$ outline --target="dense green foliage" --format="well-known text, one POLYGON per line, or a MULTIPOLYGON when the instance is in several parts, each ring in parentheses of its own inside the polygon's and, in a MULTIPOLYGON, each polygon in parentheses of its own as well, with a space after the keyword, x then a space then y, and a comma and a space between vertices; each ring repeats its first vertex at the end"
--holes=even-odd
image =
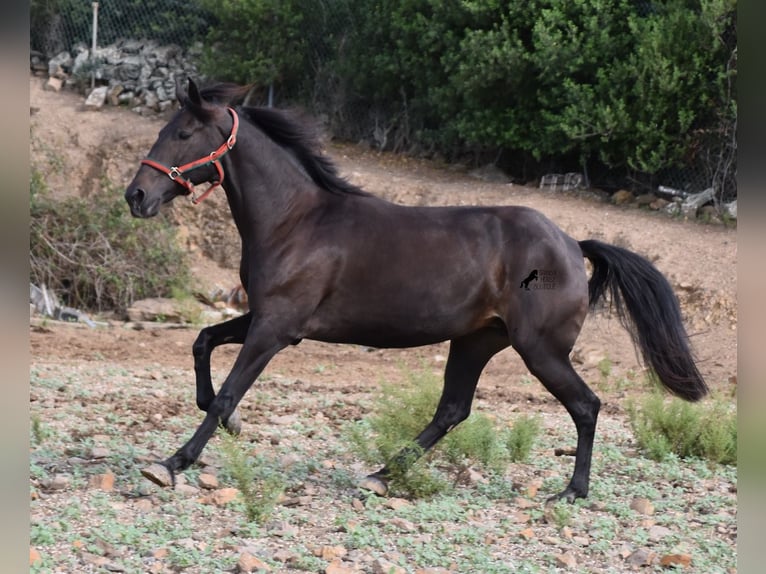
POLYGON ((106 185, 104 193, 92 197, 57 200, 50 197, 39 171, 33 170, 30 186, 30 281, 38 285, 45 285, 63 298, 63 304, 80 309, 98 311, 124 311, 135 299, 183 294, 188 290, 190 274, 186 253, 176 244, 174 227, 166 220, 148 222, 132 218, 120 192, 106 185))
POLYGON ((234 81, 277 82, 286 94, 313 98, 311 103, 336 121, 334 128, 343 135, 358 134, 373 140, 379 148, 432 150, 451 157, 467 152, 496 154, 499 149, 535 162, 564 159, 573 168, 598 165, 628 173, 656 174, 664 169, 706 162, 707 177, 720 188, 733 184, 734 169, 721 154, 721 147, 730 150, 736 122, 734 79, 736 67, 735 0, 666 0, 662 1, 594 0, 511 2, 507 0, 358 0, 354 2, 273 2, 251 0, 219 3, 217 15, 223 25, 210 33, 216 47, 207 71, 234 81), (329 25, 333 25, 332 81, 316 76, 318 58, 309 48, 329 25))
MULTIPOLYGON (((198 38, 205 46, 199 66, 208 78, 260 86, 262 95, 271 86, 278 105, 300 103, 325 117, 336 136, 370 141, 380 149, 415 150, 455 158, 469 153, 495 159, 521 177, 526 166, 588 172, 605 171, 636 179, 686 167, 702 174, 701 186, 715 185, 719 198, 736 195, 736 0, 571 0, 567 2, 488 0, 200 0, 184 3, 168 0, 155 3, 150 11, 134 0, 119 0, 102 7, 100 31, 105 42, 133 12, 140 21, 120 31, 122 36, 143 35, 187 43, 198 38)), ((57 12, 82 29, 81 40, 87 37, 89 3, 58 0, 32 3, 33 39, 39 22, 57 12)))

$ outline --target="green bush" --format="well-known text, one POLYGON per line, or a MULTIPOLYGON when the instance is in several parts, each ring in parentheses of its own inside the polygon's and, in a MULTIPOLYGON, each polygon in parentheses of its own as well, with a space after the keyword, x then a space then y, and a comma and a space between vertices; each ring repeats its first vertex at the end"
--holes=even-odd
POLYGON ((654 392, 638 402, 630 402, 629 407, 630 423, 639 446, 651 459, 662 460, 671 454, 684 458, 694 457, 704 459, 715 463, 735 465, 737 460, 737 430, 736 411, 724 401, 719 399, 709 403, 690 403, 674 398, 668 398, 660 392, 654 392))
POLYGON ((268 461, 261 457, 253 457, 248 454, 241 440, 237 437, 225 432, 221 432, 221 450, 223 455, 224 469, 234 482, 240 493, 240 499, 244 506, 245 513, 249 521, 260 525, 267 520, 285 489, 285 484, 281 476, 281 470, 275 461, 268 461))
POLYGON ((500 430, 489 416, 475 412, 446 435, 426 457, 419 458, 423 451, 414 441, 414 437, 423 430, 433 416, 441 394, 441 380, 429 372, 407 372, 407 384, 396 385, 384 383, 370 416, 349 426, 347 432, 349 442, 356 453, 370 463, 388 462, 404 449, 411 455, 399 468, 389 462, 391 472, 390 487, 414 497, 429 496, 450 487, 443 471, 457 472, 472 464, 478 464, 491 474, 502 474, 510 461, 526 461, 539 431, 539 423, 536 418, 523 416, 507 431, 500 430))
POLYGON ((51 198, 45 187, 44 177, 33 168, 30 183, 30 281, 38 286, 43 284, 59 296, 65 305, 83 310, 123 312, 134 300, 149 297, 188 294, 191 276, 186 254, 177 244, 174 227, 161 216, 149 221, 133 218, 120 192, 105 183, 101 192, 86 198, 75 197, 58 200, 51 198))

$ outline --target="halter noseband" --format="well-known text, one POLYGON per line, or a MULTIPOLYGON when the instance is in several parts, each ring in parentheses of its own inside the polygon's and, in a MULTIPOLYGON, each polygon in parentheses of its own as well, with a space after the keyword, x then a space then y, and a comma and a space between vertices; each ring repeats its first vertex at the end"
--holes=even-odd
POLYGON ((159 162, 147 158, 140 161, 142 165, 147 165, 164 173, 172 180, 186 189, 185 195, 191 195, 191 201, 195 206, 204 199, 217 187, 221 185, 224 179, 224 171, 219 159, 235 146, 239 123, 238 116, 234 109, 227 107, 233 119, 231 134, 221 146, 206 156, 178 167, 174 166, 169 167, 159 162), (212 164, 216 167, 218 178, 210 181, 210 187, 197 197, 193 196, 194 186, 184 175, 197 168, 212 164))

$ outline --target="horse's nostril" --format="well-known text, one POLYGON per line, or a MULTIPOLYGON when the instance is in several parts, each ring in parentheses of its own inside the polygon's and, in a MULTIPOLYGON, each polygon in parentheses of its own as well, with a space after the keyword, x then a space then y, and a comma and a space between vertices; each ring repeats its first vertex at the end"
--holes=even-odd
POLYGON ((127 197, 128 201, 134 205, 140 205, 146 197, 146 193, 141 188, 137 188, 128 192, 127 197))

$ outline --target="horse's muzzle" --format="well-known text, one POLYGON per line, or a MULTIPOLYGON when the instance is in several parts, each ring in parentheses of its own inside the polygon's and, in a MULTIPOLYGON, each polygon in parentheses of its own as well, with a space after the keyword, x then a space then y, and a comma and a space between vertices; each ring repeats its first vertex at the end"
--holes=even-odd
POLYGON ((155 216, 159 211, 159 201, 147 201, 147 195, 145 191, 139 187, 130 186, 125 193, 125 198, 130 208, 131 214, 135 217, 146 218, 155 216))

